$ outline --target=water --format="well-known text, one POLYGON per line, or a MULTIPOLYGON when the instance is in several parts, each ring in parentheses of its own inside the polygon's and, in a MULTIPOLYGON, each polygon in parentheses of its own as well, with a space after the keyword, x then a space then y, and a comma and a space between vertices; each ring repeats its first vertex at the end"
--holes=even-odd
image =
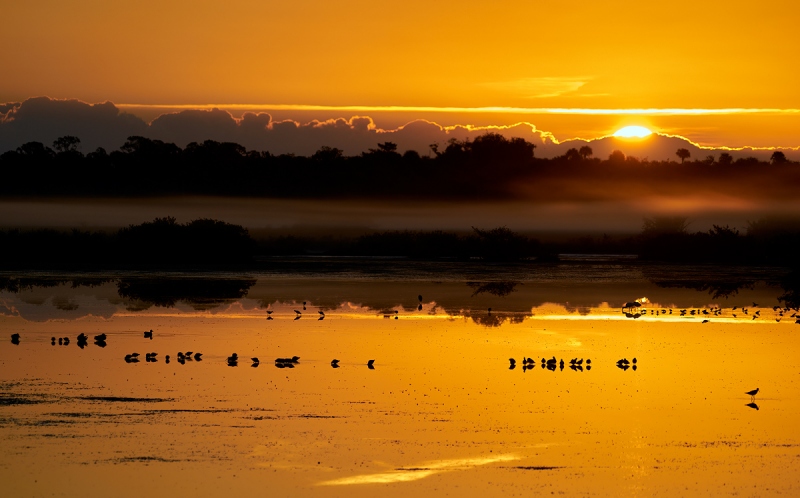
POLYGON ((800 429, 796 423, 800 403, 798 326, 792 313, 772 310, 785 290, 776 284, 786 272, 779 269, 660 268, 611 263, 525 267, 417 264, 403 261, 325 262, 324 270, 309 274, 307 261, 281 261, 274 271, 252 274, 173 275, 157 274, 58 275, 46 274, 6 275, 0 299, 0 476, 5 496, 142 496, 238 494, 316 496, 407 495, 520 496, 745 496, 798 495, 800 484, 800 429), (623 302, 644 297, 649 299, 639 319, 626 318, 619 310, 623 302), (564 370, 541 368, 541 359, 555 357, 566 361, 564 370), (274 358, 301 356, 294 368, 276 368, 274 358), (176 362, 177 352, 203 352, 201 361, 176 362), (591 359, 591 370, 569 369, 571 358, 591 359), (636 357, 637 370, 617 368, 618 359, 636 357), (93 345, 93 335, 107 334, 107 346, 93 345), (91 338, 82 350, 74 339, 82 332, 91 338), (70 337, 69 346, 51 345, 51 338, 70 337), (533 357, 535 368, 522 370, 522 357, 533 357), (124 356, 139 352, 140 363, 125 363, 124 356), (236 351, 239 366, 228 366, 226 358, 236 351), (760 387, 754 406, 745 392, 760 387), (143 361, 149 352, 158 352, 156 363, 143 361), (9 338, 20 333, 18 346, 9 338))

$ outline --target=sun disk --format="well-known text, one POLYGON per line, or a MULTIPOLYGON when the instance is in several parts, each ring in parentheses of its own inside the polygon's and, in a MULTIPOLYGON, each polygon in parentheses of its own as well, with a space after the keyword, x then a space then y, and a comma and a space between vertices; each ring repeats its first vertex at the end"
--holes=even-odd
POLYGON ((652 131, 642 126, 626 126, 616 131, 613 135, 614 137, 627 138, 643 138, 648 136, 652 134, 652 131))

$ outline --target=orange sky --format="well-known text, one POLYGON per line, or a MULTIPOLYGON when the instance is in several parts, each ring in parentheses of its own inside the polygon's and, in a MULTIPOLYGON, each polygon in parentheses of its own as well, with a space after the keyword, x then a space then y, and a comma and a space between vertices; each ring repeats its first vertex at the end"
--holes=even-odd
MULTIPOLYGON (((46 0, 4 4, 5 25, 0 34, 0 63, 4 70, 0 101, 19 101, 36 95, 128 104, 282 104, 461 107, 503 106, 529 108, 755 108, 800 109, 800 69, 796 63, 799 46, 791 28, 800 20, 800 4, 787 0, 766 0, 761 2, 676 0, 668 4, 622 0, 547 3, 522 1, 488 3, 471 0, 429 2, 416 0, 374 2, 365 0, 268 2, 262 0, 194 1, 146 0, 135 4, 89 0, 62 2, 46 0)), ((752 135, 749 144, 795 146, 798 117, 775 119, 776 126, 740 126, 728 114, 711 118, 657 119, 654 125, 679 134, 684 127, 709 136, 710 143, 731 142, 733 136, 752 135)), ((547 130, 549 120, 568 138, 639 120, 615 117, 586 125, 587 119, 526 119, 547 130)), ((442 124, 488 119, 465 114, 442 124)), ((501 114, 494 121, 510 120, 501 114)))

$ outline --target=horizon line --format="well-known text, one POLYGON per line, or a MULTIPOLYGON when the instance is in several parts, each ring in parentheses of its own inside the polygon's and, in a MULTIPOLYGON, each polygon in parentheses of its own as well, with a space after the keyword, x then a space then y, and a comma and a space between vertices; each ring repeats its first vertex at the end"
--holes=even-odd
POLYGON ((539 108, 496 106, 480 107, 392 106, 343 105, 279 104, 149 104, 115 103, 118 108, 185 109, 217 109, 307 111, 400 112, 475 113, 542 114, 575 115, 638 115, 642 116, 719 115, 744 114, 800 114, 800 109, 790 108, 669 108, 620 108, 616 109, 604 108, 567 108, 563 107, 539 108))

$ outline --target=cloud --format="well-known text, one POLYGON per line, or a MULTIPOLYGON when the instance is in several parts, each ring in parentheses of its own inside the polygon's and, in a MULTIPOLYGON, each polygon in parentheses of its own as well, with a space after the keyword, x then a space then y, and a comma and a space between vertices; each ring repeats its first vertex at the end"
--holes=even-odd
POLYGON ((149 126, 140 118, 120 111, 112 102, 90 104, 77 100, 58 100, 45 97, 36 97, 17 103, 0 105, 0 153, 13 149, 26 142, 37 141, 50 145, 57 137, 71 135, 81 138, 83 152, 90 152, 100 147, 115 149, 122 145, 128 136, 146 134, 149 126))
POLYGON ((533 78, 523 78, 509 81, 484 83, 482 86, 498 90, 504 92, 527 98, 545 98, 561 96, 563 94, 576 92, 584 86, 590 78, 566 77, 535 77, 533 78))
MULTIPOLYGON (((0 104, 0 153, 15 149, 26 142, 37 141, 49 145, 59 136, 74 135, 81 139, 83 153, 102 147, 109 151, 118 149, 130 135, 138 135, 174 143, 183 148, 189 143, 210 140, 236 142, 248 149, 279 154, 311 155, 323 145, 343 149, 345 155, 357 155, 386 141, 396 143, 400 152, 414 150, 422 154, 430 154, 430 145, 436 144, 443 149, 450 139, 462 140, 473 139, 488 132, 498 133, 508 138, 519 137, 537 145, 535 156, 547 158, 562 155, 569 149, 588 145, 593 148, 595 157, 606 158, 613 150, 620 149, 627 155, 654 160, 675 159, 674 152, 681 147, 689 149, 693 158, 703 158, 721 150, 729 151, 734 157, 751 156, 768 159, 774 148, 719 149, 704 148, 679 136, 654 134, 650 139, 638 142, 625 141, 609 137, 592 140, 576 140, 559 141, 551 133, 538 129, 533 123, 521 122, 506 126, 441 125, 427 120, 415 120, 393 129, 380 129, 370 116, 359 115, 326 120, 313 120, 303 123, 292 120, 275 120, 266 112, 247 112, 237 119, 228 111, 215 108, 189 109, 161 114, 149 124, 137 117, 122 111, 112 102, 90 104, 76 100, 58 100, 38 96, 19 103, 0 104)), ((798 149, 783 149, 791 160, 798 158, 798 149)))

